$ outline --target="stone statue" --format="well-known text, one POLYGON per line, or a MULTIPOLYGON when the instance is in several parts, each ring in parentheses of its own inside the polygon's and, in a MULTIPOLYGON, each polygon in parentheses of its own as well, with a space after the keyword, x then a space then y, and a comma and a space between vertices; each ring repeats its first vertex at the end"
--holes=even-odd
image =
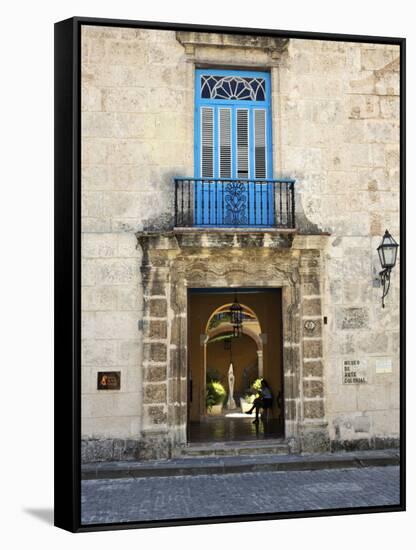
POLYGON ((230 409, 234 409, 236 408, 236 404, 233 396, 234 390, 234 386, 235 378, 233 370, 233 365, 231 362, 230 365, 228 372, 228 376, 229 394, 227 404, 227 408, 230 409))

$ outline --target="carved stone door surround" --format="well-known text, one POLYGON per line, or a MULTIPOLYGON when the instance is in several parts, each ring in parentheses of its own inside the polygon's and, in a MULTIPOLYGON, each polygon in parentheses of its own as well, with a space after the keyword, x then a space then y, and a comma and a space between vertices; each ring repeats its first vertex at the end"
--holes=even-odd
POLYGON ((187 320, 188 311, 187 290, 191 288, 237 287, 282 288, 284 399, 285 437, 293 451, 325 450, 330 445, 325 418, 324 363, 324 348, 322 318, 322 306, 324 263, 323 252, 328 235, 297 235, 281 232, 207 232, 183 230, 165 233, 141 233, 136 236, 143 252, 141 269, 143 289, 143 416, 142 432, 143 444, 152 445, 152 456, 170 456, 187 443, 186 432, 188 397, 187 320))

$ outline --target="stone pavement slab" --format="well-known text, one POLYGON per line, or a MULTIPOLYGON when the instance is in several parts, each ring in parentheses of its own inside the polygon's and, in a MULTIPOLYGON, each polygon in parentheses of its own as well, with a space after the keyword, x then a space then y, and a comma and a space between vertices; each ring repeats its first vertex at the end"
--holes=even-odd
POLYGON ((82 482, 81 503, 82 521, 83 525, 132 521, 169 520, 243 515, 257 513, 276 513, 285 512, 326 510, 355 507, 400 505, 400 475, 398 466, 299 471, 248 472, 244 473, 174 476, 121 479, 106 479, 86 480, 82 482))
POLYGON ((301 455, 290 454, 286 455, 265 455, 184 457, 180 458, 161 460, 152 460, 141 462, 110 462, 82 464, 82 479, 105 479, 151 477, 202 475, 250 472, 293 471, 341 468, 360 468, 364 467, 398 465, 400 461, 400 455, 397 449, 381 450, 301 455))

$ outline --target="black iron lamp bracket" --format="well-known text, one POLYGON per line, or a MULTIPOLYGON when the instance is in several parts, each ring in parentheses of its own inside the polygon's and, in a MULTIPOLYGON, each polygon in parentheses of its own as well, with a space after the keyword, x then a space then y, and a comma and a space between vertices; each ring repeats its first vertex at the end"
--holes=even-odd
POLYGON ((382 300, 382 308, 386 307, 385 306, 385 301, 384 301, 389 291, 390 287, 390 282, 391 268, 385 268, 379 273, 380 277, 381 284, 383 289, 382 300))

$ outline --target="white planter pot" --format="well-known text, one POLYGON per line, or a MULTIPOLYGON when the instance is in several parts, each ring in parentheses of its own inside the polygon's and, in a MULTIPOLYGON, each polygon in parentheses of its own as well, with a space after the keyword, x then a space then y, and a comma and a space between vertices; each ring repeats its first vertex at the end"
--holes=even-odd
POLYGON ((208 409, 208 414, 214 416, 221 415, 223 406, 222 404, 216 404, 218 405, 213 405, 209 411, 208 409))
POLYGON ((248 412, 252 407, 252 403, 248 402, 243 398, 240 398, 240 405, 242 413, 248 412))

